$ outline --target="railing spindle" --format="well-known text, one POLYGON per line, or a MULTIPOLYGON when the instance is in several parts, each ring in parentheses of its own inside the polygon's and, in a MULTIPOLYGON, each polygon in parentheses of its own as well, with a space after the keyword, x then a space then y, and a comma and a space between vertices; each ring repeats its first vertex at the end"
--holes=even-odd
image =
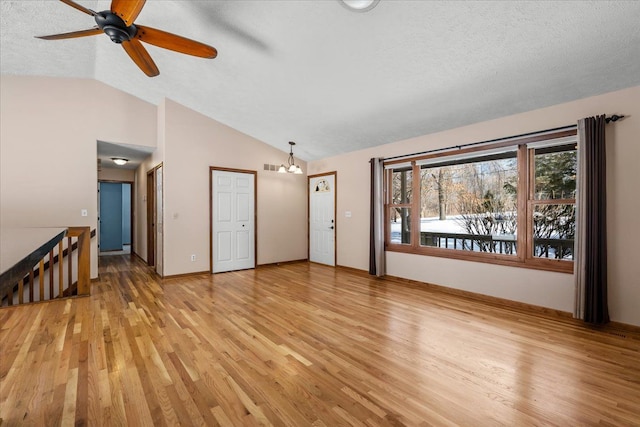
POLYGON ((18 302, 19 304, 23 304, 24 302, 24 283, 26 279, 26 278, 19 280, 18 289, 18 293, 19 291, 18 298, 18 302))
POLYGON ((39 301, 43 301, 44 299, 44 259, 41 259, 39 263, 39 301))
POLYGON ((73 273, 72 266, 72 238, 68 236, 67 241, 67 246, 68 268, 68 288, 69 290, 72 286, 72 277, 73 273))
POLYGON ((27 302, 34 302, 34 275, 33 268, 32 268, 29 273, 29 301, 27 302))
POLYGON ((58 258, 59 280, 59 285, 58 283, 59 292, 58 297, 62 299, 63 291, 64 276, 63 259, 63 240, 61 240, 58 245, 58 258))
POLYGON ((50 300, 54 298, 54 253, 53 248, 52 248, 49 254, 49 269, 48 267, 49 273, 49 298, 50 300))

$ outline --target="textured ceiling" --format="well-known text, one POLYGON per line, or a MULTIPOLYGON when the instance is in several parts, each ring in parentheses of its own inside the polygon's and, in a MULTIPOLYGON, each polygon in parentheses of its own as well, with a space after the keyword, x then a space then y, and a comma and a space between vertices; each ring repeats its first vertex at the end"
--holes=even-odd
MULTIPOLYGON (((46 42, 32 36, 90 28, 94 19, 58 1, 0 1, 0 65, 2 74, 91 77, 156 104, 165 96, 287 152, 289 140, 296 141, 296 157, 311 160, 594 95, 640 84, 640 1, 564 2, 477 1, 456 2, 383 0, 369 13, 352 13, 334 0, 190 1, 149 0, 136 22, 208 43, 217 48, 220 55, 214 60, 195 58, 146 45, 162 74, 148 79, 130 60, 122 49, 104 36, 46 42)), ((109 1, 77 0, 81 4, 95 10, 109 9, 109 1)))

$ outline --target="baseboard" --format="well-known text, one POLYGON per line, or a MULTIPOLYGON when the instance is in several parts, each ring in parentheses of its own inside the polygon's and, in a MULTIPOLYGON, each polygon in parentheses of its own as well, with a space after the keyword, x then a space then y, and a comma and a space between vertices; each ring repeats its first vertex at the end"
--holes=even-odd
POLYGON ((203 271, 186 273, 172 275, 158 276, 162 278, 161 279, 165 280, 169 279, 182 278, 192 276, 196 276, 206 274, 211 274, 208 270, 207 271, 203 271))
POLYGON ((141 261, 146 264, 147 264, 147 261, 140 256, 137 252, 133 251, 131 252, 132 256, 133 256, 141 261))
POLYGON ((373 277, 376 277, 374 276, 369 275, 368 270, 357 269, 357 268, 345 266, 337 265, 336 268, 338 269, 347 271, 355 274, 373 277))
POLYGON ((257 268, 279 266, 289 264, 293 264, 297 263, 308 262, 308 259, 299 259, 297 260, 283 261, 271 263, 260 264, 255 267, 257 268))

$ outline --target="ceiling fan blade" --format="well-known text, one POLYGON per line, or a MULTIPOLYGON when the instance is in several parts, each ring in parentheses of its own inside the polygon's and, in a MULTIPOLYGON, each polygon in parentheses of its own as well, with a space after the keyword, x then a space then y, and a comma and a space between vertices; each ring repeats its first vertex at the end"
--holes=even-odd
POLYGON ((76 38, 96 35, 104 33, 101 29, 97 27, 93 27, 95 28, 90 29, 58 34, 53 35, 41 36, 36 36, 36 38, 47 40, 56 40, 63 39, 76 38))
POLYGON ((147 76, 152 77, 159 75, 159 70, 147 51, 139 40, 135 39, 130 39, 132 40, 122 42, 123 47, 127 53, 136 64, 147 76))
POLYGON ((145 4, 146 0, 112 0, 111 7, 111 12, 119 16, 126 24, 128 26, 132 25, 140 13, 145 4))
POLYGON ((90 15, 92 16, 96 16, 96 12, 81 5, 71 0, 59 0, 62 2, 80 11, 90 15))
POLYGON ((217 55, 217 50, 211 46, 180 36, 160 30, 154 28, 136 25, 138 29, 135 38, 147 43, 163 48, 182 53, 194 56, 206 58, 215 58, 217 55))

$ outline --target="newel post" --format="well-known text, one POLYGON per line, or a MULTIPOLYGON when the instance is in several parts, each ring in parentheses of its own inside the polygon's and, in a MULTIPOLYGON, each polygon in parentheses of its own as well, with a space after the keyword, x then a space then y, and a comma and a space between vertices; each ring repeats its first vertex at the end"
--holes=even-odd
POLYGON ((78 265, 77 288, 77 295, 90 295, 90 244, 90 227, 69 227, 69 235, 78 235, 78 265))

